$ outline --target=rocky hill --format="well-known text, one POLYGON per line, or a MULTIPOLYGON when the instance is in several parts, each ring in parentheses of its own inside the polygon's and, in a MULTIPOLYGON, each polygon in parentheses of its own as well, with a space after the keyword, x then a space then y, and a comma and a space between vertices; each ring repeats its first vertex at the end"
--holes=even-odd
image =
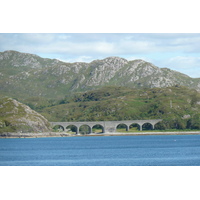
POLYGON ((47 119, 45 119, 42 115, 31 109, 27 106, 11 98, 10 98, 5 97, 0 99, 0 133, 9 132, 45 132, 50 130, 50 125, 47 119))
POLYGON ((165 68, 159 68, 152 64, 143 60, 137 60, 129 61, 125 59, 117 57, 109 57, 102 60, 96 60, 89 63, 83 63, 79 62, 73 63, 67 63, 52 59, 46 59, 35 55, 13 51, 0 52, 0 94, 22 99, 33 97, 58 98, 62 98, 72 92, 93 90, 105 86, 121 86, 133 88, 144 88, 167 87, 176 85, 180 85, 195 89, 200 91, 200 78, 192 78, 184 74, 165 68))

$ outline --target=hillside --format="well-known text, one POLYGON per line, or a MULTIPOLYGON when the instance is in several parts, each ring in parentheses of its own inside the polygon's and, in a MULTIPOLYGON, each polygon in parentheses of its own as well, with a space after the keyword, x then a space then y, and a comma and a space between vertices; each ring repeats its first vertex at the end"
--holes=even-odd
POLYGON ((0 133, 9 132, 42 132, 49 131, 50 125, 48 121, 41 115, 27 106, 15 100, 10 98, 5 97, 0 99, 0 133))
POLYGON ((39 112, 50 121, 85 121, 128 120, 151 119, 163 119, 163 121, 157 125, 157 129, 200 129, 200 93, 195 90, 193 90, 180 86, 175 87, 144 89, 135 89, 120 87, 107 87, 96 90, 83 93, 78 93, 71 97, 67 97, 54 106, 41 109, 38 108, 39 112))
POLYGON ((39 97, 37 98, 52 99, 61 99, 70 94, 77 92, 82 92, 96 89, 107 86, 116 86, 134 88, 152 88, 159 87, 163 88, 178 85, 189 87, 200 91, 200 78, 192 78, 184 74, 165 68, 159 68, 152 64, 143 60, 137 60, 129 61, 125 59, 117 57, 109 57, 102 60, 96 60, 89 63, 82 63, 78 62, 74 63, 67 63, 54 59, 48 59, 39 57, 39 56, 26 53, 22 53, 14 51, 6 51, 0 53, 0 94, 16 98, 23 102, 28 103, 32 102, 32 98, 39 97))
POLYGON ((173 128, 184 129, 200 129, 200 89, 200 78, 192 78, 184 74, 165 68, 159 68, 151 63, 141 60, 137 60, 129 61, 123 58, 115 57, 110 57, 100 60, 95 60, 89 63, 67 63, 54 59, 49 59, 26 53, 22 53, 13 51, 0 52, 0 97, 9 96, 15 99, 7 98, 2 98, 0 110, 1 130, 18 131, 44 131, 48 130, 48 124, 47 119, 50 121, 92 121, 115 120, 154 119, 163 119, 163 122, 156 126, 160 129, 169 129, 173 128), (32 111, 35 110, 47 118, 45 119, 32 111), (17 100, 27 105, 28 107, 15 100, 17 100), (41 123, 37 122, 40 117, 41 123), (35 117, 31 116, 32 113, 35 117))

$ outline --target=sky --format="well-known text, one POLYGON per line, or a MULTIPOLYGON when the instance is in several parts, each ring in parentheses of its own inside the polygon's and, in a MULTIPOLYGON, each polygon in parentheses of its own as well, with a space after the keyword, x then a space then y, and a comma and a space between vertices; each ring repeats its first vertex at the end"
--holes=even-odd
POLYGON ((0 33, 0 52, 8 50, 15 50, 20 52, 31 53, 46 58, 56 59, 67 62, 90 62, 97 59, 103 59, 112 56, 122 57, 128 60, 141 59, 152 63, 158 67, 162 68, 166 67, 183 73, 195 78, 200 78, 200 33, 0 33))

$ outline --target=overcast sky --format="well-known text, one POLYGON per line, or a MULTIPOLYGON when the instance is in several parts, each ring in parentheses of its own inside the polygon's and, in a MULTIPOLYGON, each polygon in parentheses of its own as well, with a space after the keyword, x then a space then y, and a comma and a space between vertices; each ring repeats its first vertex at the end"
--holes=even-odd
POLYGON ((54 58, 68 62, 89 62, 96 59, 102 59, 106 57, 113 56, 123 57, 128 60, 141 59, 148 61, 159 67, 166 67, 186 74, 192 77, 200 77, 200 34, 194 33, 189 34, 161 33, 154 34, 142 33, 144 34, 136 33, 116 33, 118 34, 110 33, 101 33, 97 34, 93 33, 89 34, 85 33, 78 33, 74 34, 72 33, 64 34, 66 33, 58 34, 60 33, 48 34, 44 33, 40 34, 34 33, 21 33, 17 34, 13 33, 0 33, 0 51, 13 50, 23 52, 36 54, 42 57, 49 58, 54 58))

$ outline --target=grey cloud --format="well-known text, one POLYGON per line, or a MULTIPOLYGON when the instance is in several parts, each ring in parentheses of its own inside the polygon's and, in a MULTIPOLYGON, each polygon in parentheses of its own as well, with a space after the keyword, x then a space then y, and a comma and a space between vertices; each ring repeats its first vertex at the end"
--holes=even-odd
POLYGON ((87 56, 102 54, 102 55, 113 54, 131 54, 159 52, 170 52, 174 51, 195 53, 200 51, 200 34, 129 34, 89 34, 83 34, 79 33, 75 34, 35 34, 3 34, 0 38, 1 46, 0 50, 10 50, 8 49, 19 50, 29 49, 32 51, 37 51, 33 53, 40 53, 40 51, 48 53, 68 53, 71 55, 83 54, 84 53, 89 55, 87 56))
POLYGON ((87 34, 75 33, 77 34, 67 33, 56 34, 50 33, 34 34, 0 34, 0 51, 10 50, 14 50, 36 54, 40 56, 45 55, 50 58, 60 58, 63 60, 69 60, 70 62, 81 61, 90 61, 95 59, 99 59, 110 56, 118 56, 126 58, 131 57, 140 57, 147 58, 156 64, 160 67, 168 67, 182 71, 187 70, 188 74, 189 72, 188 68, 194 75, 198 74, 193 71, 199 71, 200 34, 167 34, 169 33, 163 34, 146 33, 140 34, 122 33, 105 33, 87 34))

